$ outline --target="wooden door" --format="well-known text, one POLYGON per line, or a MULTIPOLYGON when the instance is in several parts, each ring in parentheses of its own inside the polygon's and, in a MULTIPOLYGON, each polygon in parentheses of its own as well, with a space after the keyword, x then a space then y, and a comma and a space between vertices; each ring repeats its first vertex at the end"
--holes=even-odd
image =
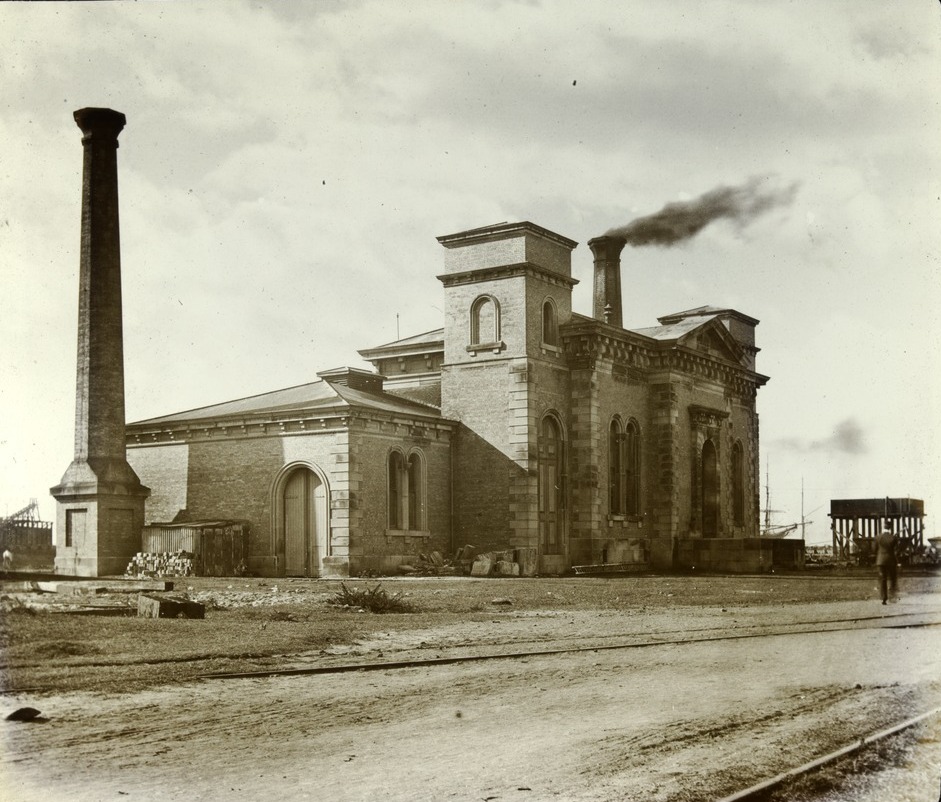
POLYGON ((325 514, 325 491, 319 477, 308 469, 299 469, 288 477, 283 493, 283 519, 285 542, 285 574, 291 576, 318 576, 320 572, 320 562, 323 555, 325 514))

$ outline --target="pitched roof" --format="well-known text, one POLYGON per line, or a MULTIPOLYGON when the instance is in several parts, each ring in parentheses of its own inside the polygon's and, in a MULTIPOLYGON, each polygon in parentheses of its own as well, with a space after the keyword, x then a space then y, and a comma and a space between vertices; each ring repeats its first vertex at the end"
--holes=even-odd
POLYGON ((709 321, 715 318, 714 315, 706 318, 700 317, 687 318, 671 324, 630 330, 634 333, 660 341, 678 339, 703 326, 709 321))
POLYGON ((384 356, 399 354, 423 353, 433 351, 443 351, 444 345, 444 328, 434 330, 369 348, 359 349, 358 353, 365 359, 371 360, 384 356))
POLYGON ((687 318, 696 317, 710 317, 719 316, 734 317, 751 325, 757 325, 759 321, 734 309, 728 308, 723 308, 707 305, 684 311, 675 313, 658 318, 658 321, 663 324, 671 324, 687 318))
POLYGON ((293 413, 314 413, 322 411, 363 409, 399 414, 441 417, 437 408, 384 392, 368 392, 321 380, 310 383, 158 417, 132 422, 129 426, 150 426, 189 422, 204 422, 210 420, 226 418, 252 418, 293 413))

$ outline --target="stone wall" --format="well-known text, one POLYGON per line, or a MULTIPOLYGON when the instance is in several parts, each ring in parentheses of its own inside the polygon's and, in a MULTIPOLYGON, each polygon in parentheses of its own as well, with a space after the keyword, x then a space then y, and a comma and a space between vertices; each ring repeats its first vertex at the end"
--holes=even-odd
POLYGON ((804 540, 756 538, 718 538, 714 539, 693 539, 681 540, 678 545, 677 568, 684 570, 710 571, 736 573, 766 573, 799 570, 804 567, 804 540))

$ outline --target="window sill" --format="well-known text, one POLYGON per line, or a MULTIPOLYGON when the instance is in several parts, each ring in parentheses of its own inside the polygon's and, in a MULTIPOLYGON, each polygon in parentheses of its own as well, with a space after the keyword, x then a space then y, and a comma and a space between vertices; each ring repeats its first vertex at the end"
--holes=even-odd
POLYGON ((430 538, 431 534, 429 530, 399 530, 387 529, 385 532, 386 537, 409 537, 430 538))
POLYGON ((634 515, 610 514, 608 517, 609 524, 614 522, 633 523, 642 524, 644 519, 644 515, 634 515))
POLYGON ((498 341, 499 342, 485 343, 477 343, 466 346, 466 351, 472 356, 476 356, 477 352, 482 351, 490 351, 494 353, 498 353, 506 348, 505 343, 498 341))

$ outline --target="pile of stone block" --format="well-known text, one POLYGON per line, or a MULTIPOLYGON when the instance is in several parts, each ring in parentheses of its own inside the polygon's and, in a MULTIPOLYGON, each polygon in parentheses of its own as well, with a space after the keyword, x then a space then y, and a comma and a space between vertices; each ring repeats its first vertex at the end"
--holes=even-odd
POLYGON ((192 553, 181 550, 176 552, 138 552, 129 563, 125 572, 126 576, 138 578, 143 577, 190 576, 195 574, 195 559, 192 553))
POLYGON ((445 560, 439 551, 433 551, 428 554, 422 553, 410 562, 399 564, 398 573, 409 575, 417 575, 434 576, 451 575, 455 573, 455 569, 453 565, 445 560))
POLYGON ((466 546, 458 551, 454 562, 461 572, 475 577, 492 576, 512 577, 517 576, 531 577, 536 575, 537 569, 537 553, 535 548, 521 548, 502 551, 492 551, 478 554, 473 546, 466 546))

